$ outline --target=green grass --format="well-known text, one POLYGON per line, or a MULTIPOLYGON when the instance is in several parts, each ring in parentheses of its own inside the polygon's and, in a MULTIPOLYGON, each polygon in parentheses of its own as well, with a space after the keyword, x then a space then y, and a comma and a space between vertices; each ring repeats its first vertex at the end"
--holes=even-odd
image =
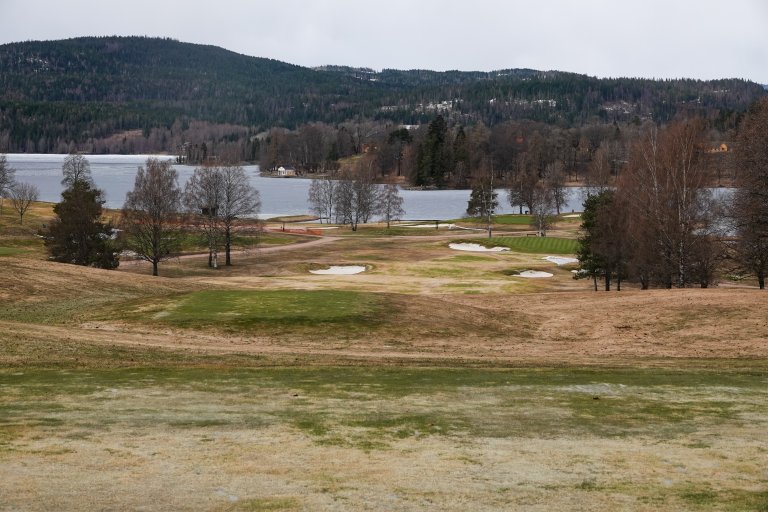
POLYGON ((267 245, 271 246, 278 245, 286 245, 308 241, 308 237, 293 235, 288 235, 270 232, 262 234, 257 237, 235 237, 233 240, 234 244, 239 247, 254 247, 257 245, 267 245))
POLYGON ((578 246, 578 241, 574 239, 559 238, 553 237, 496 237, 489 239, 478 239, 477 242, 487 247, 493 247, 498 246, 507 247, 516 252, 543 254, 562 254, 567 255, 576 253, 578 246))
POLYGON ((373 294, 344 291, 324 291, 280 290, 272 291, 211 290, 191 293, 176 298, 170 303, 163 303, 160 310, 154 311, 153 318, 164 323, 186 328, 218 326, 236 330, 243 329, 247 330, 267 325, 286 326, 316 326, 324 324, 351 324, 374 323, 382 305, 382 300, 373 294))
POLYGON ((329 232, 329 234, 336 235, 351 235, 363 237, 372 236, 370 237, 395 236, 427 236, 446 233, 446 229, 435 230, 434 228, 410 228, 393 224, 389 229, 384 226, 377 225, 375 226, 369 226, 359 225, 357 231, 353 231, 348 227, 343 227, 340 229, 329 232))
MULTIPOLYGON (((526 226, 531 226, 533 222, 533 216, 525 214, 521 215, 515 214, 493 215, 493 225, 526 226)), ((485 225, 487 221, 485 218, 473 217, 466 217, 446 222, 477 224, 485 225)), ((565 215, 572 215, 569 213, 565 213, 561 215, 553 217, 556 222, 576 223, 580 223, 581 219, 577 217, 565 217, 565 215)))
MULTIPOLYGON (((509 214, 505 215, 499 215, 493 216, 493 225, 522 225, 529 226, 534 218, 530 215, 520 215, 509 214)), ((485 225, 487 221, 485 218, 473 217, 464 217, 466 218, 457 219, 449 222, 467 223, 474 224, 480 224, 485 225)))
POLYGON ((491 262, 498 261, 494 258, 485 256, 465 255, 458 255, 450 258, 450 261, 455 262, 491 262))
POLYGON ((0 257, 5 256, 15 256, 27 252, 27 250, 25 249, 14 247, 0 247, 0 257))

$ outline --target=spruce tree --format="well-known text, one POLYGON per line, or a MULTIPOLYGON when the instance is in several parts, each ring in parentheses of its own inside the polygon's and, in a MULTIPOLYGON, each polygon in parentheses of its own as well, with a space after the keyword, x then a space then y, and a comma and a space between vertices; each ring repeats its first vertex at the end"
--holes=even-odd
POLYGON ((52 259, 59 262, 109 269, 115 269, 119 263, 116 247, 113 239, 113 225, 101 221, 103 198, 103 192, 93 187, 88 180, 76 180, 62 194, 62 201, 54 207, 55 219, 49 224, 45 237, 45 245, 52 259))

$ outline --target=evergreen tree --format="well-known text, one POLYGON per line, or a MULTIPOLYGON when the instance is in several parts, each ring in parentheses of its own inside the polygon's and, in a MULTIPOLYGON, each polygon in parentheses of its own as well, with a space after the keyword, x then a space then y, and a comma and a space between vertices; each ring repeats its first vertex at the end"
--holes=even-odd
POLYGON ((498 195, 492 187, 490 180, 484 178, 476 181, 472 188, 468 202, 467 215, 471 217, 477 217, 484 218, 493 214, 499 205, 497 197, 498 195))
POLYGON ((451 146, 448 142, 448 130, 446 122, 442 116, 437 116, 429 125, 425 141, 419 148, 419 156, 417 160, 417 171, 415 184, 419 186, 435 186, 439 188, 444 186, 445 174, 453 168, 453 162, 451 146))
POLYGON ((580 265, 580 270, 576 277, 588 277, 593 279, 595 292, 597 289, 597 279, 605 275, 606 263, 604 258, 597 250, 599 243, 599 220, 601 212, 610 205, 613 199, 613 192, 605 190, 595 194, 588 195, 584 203, 584 210, 582 214, 581 235, 578 241, 579 246, 576 254, 580 265))
POLYGON ((472 217, 478 217, 486 220, 486 228, 488 233, 488 237, 492 238, 492 219, 495 212, 499 206, 498 199, 498 195, 494 188, 493 172, 489 172, 477 179, 473 186, 468 203, 467 214, 472 217))
POLYGON ((51 222, 45 235, 45 245, 52 259, 59 262, 109 269, 115 269, 119 263, 117 249, 112 239, 113 233, 113 226, 100 220, 104 201, 102 191, 92 187, 89 181, 77 180, 62 193, 62 201, 54 207, 55 219, 51 222))

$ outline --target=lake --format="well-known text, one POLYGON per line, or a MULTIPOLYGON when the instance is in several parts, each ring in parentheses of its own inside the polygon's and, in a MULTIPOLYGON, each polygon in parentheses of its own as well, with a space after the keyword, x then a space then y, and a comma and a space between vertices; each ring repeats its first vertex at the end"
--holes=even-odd
MULTIPOLYGON (((311 180, 296 178, 271 178, 259 176, 259 166, 244 166, 251 183, 260 193, 262 203, 261 214, 263 218, 285 215, 301 215, 309 213, 307 197, 311 180)), ((106 208, 121 208, 127 192, 133 189, 137 168, 145 163, 149 155, 87 155, 95 185, 105 192, 106 208)), ((54 154, 7 154, 8 165, 16 170, 16 181, 30 183, 38 187, 40 201, 59 202, 62 188, 61 183, 61 168, 66 155, 54 154)), ((435 219, 444 220, 464 217, 470 192, 466 190, 401 190, 407 219, 435 219)), ((582 202, 580 189, 572 189, 564 211, 580 211, 582 202)), ((185 165, 173 165, 179 174, 179 182, 182 188, 196 167, 185 165)), ((499 190, 499 200, 501 207, 497 213, 517 213, 506 202, 506 192, 499 190)), ((152 157, 173 161, 173 156, 160 155, 152 157)))

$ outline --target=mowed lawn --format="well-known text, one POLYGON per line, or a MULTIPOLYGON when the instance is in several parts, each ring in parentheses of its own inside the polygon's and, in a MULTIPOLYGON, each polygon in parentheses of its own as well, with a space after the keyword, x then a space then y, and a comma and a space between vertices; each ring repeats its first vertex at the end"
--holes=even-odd
POLYGON ((487 247, 506 247, 514 251, 524 253, 547 254, 554 254, 563 255, 576 253, 578 246, 578 241, 574 239, 551 237, 545 237, 521 236, 519 237, 496 237, 489 239, 478 239, 477 243, 479 243, 487 247))

